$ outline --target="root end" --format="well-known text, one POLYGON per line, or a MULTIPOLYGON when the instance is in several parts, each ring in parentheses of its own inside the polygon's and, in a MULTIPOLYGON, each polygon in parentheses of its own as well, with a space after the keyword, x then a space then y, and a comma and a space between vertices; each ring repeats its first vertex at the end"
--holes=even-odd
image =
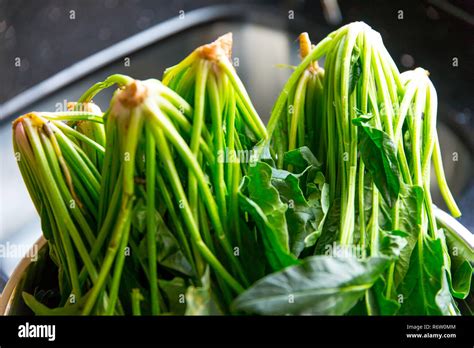
POLYGON ((148 94, 148 88, 140 81, 134 80, 124 87, 120 92, 118 96, 118 101, 125 107, 129 109, 135 108, 143 102, 147 98, 148 94))
POLYGON ((217 61, 221 59, 226 58, 230 60, 232 55, 232 48, 233 42, 232 33, 230 32, 220 37, 212 43, 201 46, 197 49, 200 57, 212 61, 217 61))

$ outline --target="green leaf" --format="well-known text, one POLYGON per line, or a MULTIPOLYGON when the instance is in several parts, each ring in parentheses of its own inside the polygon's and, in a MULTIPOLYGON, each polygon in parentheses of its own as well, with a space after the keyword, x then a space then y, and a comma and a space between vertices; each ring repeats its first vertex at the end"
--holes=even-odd
POLYGON ((285 167, 289 165, 293 166, 296 173, 300 173, 305 170, 309 165, 317 169, 322 169, 321 163, 317 159, 312 152, 307 146, 304 146, 299 148, 289 151, 284 154, 284 165, 285 167))
MULTIPOLYGON (((387 283, 385 277, 381 276, 375 283, 373 288, 368 291, 366 297, 366 303, 370 315, 395 315, 400 307, 400 303, 394 299, 397 295, 393 286, 390 294, 387 294, 387 283)), ((401 253, 407 245, 407 239, 408 234, 404 232, 396 230, 392 231, 388 231, 380 230, 379 251, 381 253, 394 262, 399 258, 401 253)))
POLYGON ((315 245, 321 235, 322 231, 322 229, 319 229, 307 235, 303 242, 304 242, 304 246, 305 248, 309 248, 315 245))
POLYGON ((160 219, 159 225, 157 226, 158 230, 157 236, 157 260, 159 264, 171 270, 174 270, 188 276, 193 276, 194 274, 192 267, 182 251, 176 238, 169 230, 166 226, 163 220, 160 219))
POLYGON ((360 298, 357 302, 346 314, 348 316, 366 316, 368 315, 366 299, 366 296, 360 298))
POLYGON ((457 298, 464 299, 469 295, 472 283, 473 269, 472 265, 474 262, 474 252, 469 245, 454 232, 450 228, 444 227, 447 249, 451 261, 450 280, 453 296, 457 298))
POLYGON ((241 192, 239 192, 239 207, 253 218, 262 237, 263 244, 268 261, 273 270, 279 270, 289 265, 297 263, 296 258, 290 254, 289 245, 289 239, 285 214, 287 209, 287 205, 281 202, 278 191, 271 183, 271 177, 272 171, 270 166, 259 161, 255 166, 249 169, 249 174, 247 178, 247 184, 248 198, 241 192))
POLYGON ((278 190, 281 200, 289 206, 286 212, 286 219, 288 228, 290 249, 294 256, 299 256, 305 247, 305 240, 310 235, 320 234, 320 226, 325 214, 324 214, 321 200, 322 190, 324 183, 324 176, 319 171, 320 177, 314 173, 314 167, 309 166, 300 174, 293 174, 287 171, 283 170, 272 169, 272 184, 278 190), (311 193, 307 199, 303 193, 303 185, 311 193))
POLYGON ((386 291, 386 282, 384 278, 380 277, 375 283, 373 288, 369 290, 370 296, 371 302, 370 300, 371 310, 371 315, 395 315, 398 311, 400 307, 400 303, 393 299, 385 297, 386 291))
POLYGON ((135 229, 141 233, 144 233, 146 228, 146 205, 143 199, 139 199, 136 204, 133 210, 132 215, 132 225, 135 229))
POLYGON ((239 258, 250 282, 253 282, 261 278, 265 275, 266 258, 260 235, 260 234, 255 231, 253 224, 248 224, 241 216, 240 219, 239 228, 242 236, 246 236, 242 240, 242 246, 239 251, 239 258))
POLYGON ((395 146, 389 136, 384 132, 369 125, 366 115, 352 120, 353 124, 357 125, 359 130, 358 135, 358 147, 365 165, 372 176, 377 187, 381 193, 384 199, 391 208, 397 199, 400 189, 400 176, 395 146))
POLYGON ((328 247, 332 247, 339 239, 340 230, 339 232, 340 224, 341 208, 339 199, 335 199, 332 204, 326 216, 323 224, 322 229, 321 235, 317 241, 315 249, 315 254, 324 254, 328 247))
POLYGON ((444 262, 442 241, 439 239, 433 239, 426 235, 420 245, 420 241, 416 245, 410 260, 410 266, 403 282, 400 287, 403 298, 403 302, 399 313, 403 315, 450 315, 454 302, 450 293, 446 270, 444 262))
POLYGON ((374 283, 386 268, 390 260, 384 257, 374 257, 364 261, 353 257, 343 258, 337 258, 329 256, 314 256, 304 260, 300 265, 289 267, 279 272, 274 273, 267 276, 257 282, 234 301, 233 306, 236 310, 252 313, 268 315, 303 314, 326 315, 342 315, 349 311, 364 294, 374 283))
POLYGON ((289 251, 289 239, 286 224, 285 213, 287 209, 287 205, 281 202, 278 191, 273 186, 271 183, 272 175, 272 170, 270 166, 264 163, 260 162, 249 169, 249 181, 248 186, 249 198, 259 206, 265 215, 269 224, 275 232, 281 231, 276 236, 279 244, 284 251, 289 251))
POLYGON ((451 274, 451 285, 453 296, 457 298, 464 299, 469 295, 471 287, 471 281, 473 273, 473 268, 470 263, 466 260, 458 263, 452 263, 451 274))
POLYGON ((394 272, 394 283, 396 287, 402 282, 407 272, 410 265, 410 258, 417 242, 421 224, 422 209, 423 201, 423 189, 418 186, 413 186, 402 184, 401 187, 399 199, 399 230, 403 231, 407 233, 407 246, 402 250, 399 258, 398 258, 394 272))
POLYGON ((402 231, 395 230, 393 231, 385 231, 381 230, 381 236, 379 242, 379 251, 386 256, 393 259, 398 259, 403 251, 407 244, 407 238, 408 234, 402 231))

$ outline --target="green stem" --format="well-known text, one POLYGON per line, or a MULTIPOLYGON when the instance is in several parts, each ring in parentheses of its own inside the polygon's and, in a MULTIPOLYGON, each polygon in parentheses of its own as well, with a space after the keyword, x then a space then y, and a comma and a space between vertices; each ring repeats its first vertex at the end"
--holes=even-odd
POLYGON ((257 113, 246 91, 244 86, 239 78, 235 72, 235 70, 228 59, 218 59, 218 66, 224 71, 230 82, 232 84, 237 95, 237 104, 243 106, 243 110, 247 111, 241 113, 242 117, 244 118, 248 125, 257 136, 261 139, 267 139, 267 131, 263 123, 257 113))
POLYGON ((365 259, 366 247, 366 236, 365 215, 365 205, 364 201, 365 195, 364 197, 365 192, 364 173, 365 168, 364 164, 362 160, 359 161, 358 186, 358 195, 359 217, 359 223, 360 245, 365 259))
MULTIPOLYGON (((172 158, 168 144, 166 140, 164 131, 166 127, 156 125, 154 122, 149 122, 148 126, 150 126, 154 134, 157 145, 160 149, 160 154, 162 158, 171 186, 180 205, 183 218, 189 230, 191 237, 199 250, 206 260, 214 269, 237 293, 241 293, 244 290, 240 284, 233 278, 212 253, 202 240, 200 233, 182 186, 172 158)), ((201 174, 196 171, 195 176, 201 174)), ((193 157, 191 154, 188 159, 193 157)))
POLYGON ((76 122, 77 121, 88 121, 95 122, 101 124, 104 122, 103 116, 95 113, 82 111, 70 111, 66 112, 42 112, 38 113, 38 115, 45 118, 49 120, 64 121, 76 122))
POLYGON ((191 65, 198 57, 198 52, 194 51, 178 64, 167 69, 164 73, 163 79, 162 80, 164 85, 167 86, 173 78, 175 76, 191 65))
MULTIPOLYGON (((306 91, 306 87, 310 72, 304 71, 300 79, 297 84, 294 97, 293 104, 293 113, 292 118, 290 124, 289 135, 288 150, 290 151, 296 148, 297 144, 297 140, 298 126, 300 122, 304 122, 304 110, 306 91)), ((291 168, 288 169, 291 171, 291 168)))
MULTIPOLYGON (((208 79, 207 84, 209 99, 209 105, 211 113, 214 138, 214 150, 217 157, 219 153, 225 153, 226 150, 224 146, 224 142, 222 118, 222 106, 219 99, 219 90, 218 92, 216 77, 211 74, 208 79)), ((227 221, 227 212, 226 193, 227 189, 225 184, 224 167, 225 158, 219 162, 219 159, 215 165, 215 176, 214 185, 216 193, 216 200, 220 213, 221 221, 227 221)))
POLYGON ((147 199, 146 208, 146 219, 147 241, 150 289, 151 303, 151 315, 158 315, 160 311, 158 300, 157 258, 156 243, 157 225, 156 227, 155 195, 155 179, 156 167, 155 142, 149 127, 146 130, 146 178, 146 195, 147 199))
MULTIPOLYGON (((201 139, 201 135, 204 122, 205 102, 205 91, 209 70, 209 62, 205 60, 199 60, 199 67, 196 73, 196 80, 194 98, 195 114, 194 112, 193 124, 190 143, 190 150, 195 158, 197 158, 199 147, 199 140, 201 139)), ((197 223, 199 218, 198 211, 198 185, 196 177, 192 170, 188 169, 188 194, 190 206, 197 223)))
POLYGON ((436 133, 436 136, 433 154, 433 162, 438 183, 439 188, 444 199, 453 217, 457 218, 461 216, 461 212, 458 207, 456 203, 448 186, 446 178, 444 173, 438 135, 436 133))
POLYGON ((137 288, 133 288, 135 289, 132 289, 131 299, 132 307, 132 315, 137 316, 141 316, 141 312, 140 303, 143 299, 143 297, 141 294, 139 289, 137 288))
POLYGON ((92 147, 97 151, 104 153, 105 153, 105 151, 104 147, 97 143, 93 140, 87 136, 70 127, 64 123, 62 122, 58 122, 54 124, 56 127, 60 129, 67 135, 81 141, 86 144, 92 147))
POLYGON ((375 184, 372 184, 372 214, 371 218, 370 239, 370 245, 371 247, 370 252, 370 256, 377 256, 379 252, 379 226, 378 222, 379 210, 379 193, 377 189, 375 184))
POLYGON ((112 283, 110 289, 109 297, 109 301, 106 310, 106 315, 113 315, 116 307, 122 274, 125 261, 125 250, 127 246, 129 238, 130 230, 131 214, 130 214, 125 224, 122 239, 120 243, 119 251, 115 261, 115 266, 113 272, 112 283))
POLYGON ((120 86, 124 86, 134 80, 126 75, 116 74, 110 76, 105 80, 101 82, 96 83, 90 88, 79 98, 77 103, 75 107, 77 109, 79 108, 81 103, 87 103, 91 101, 94 96, 104 89, 108 88, 116 84, 120 86))

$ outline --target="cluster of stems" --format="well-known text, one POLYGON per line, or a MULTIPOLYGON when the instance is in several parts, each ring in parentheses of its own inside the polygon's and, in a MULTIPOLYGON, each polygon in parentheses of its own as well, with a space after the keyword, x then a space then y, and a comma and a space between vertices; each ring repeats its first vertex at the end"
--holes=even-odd
POLYGON ((206 244, 213 250, 222 250, 221 259, 226 261, 238 276, 239 280, 246 286, 249 282, 234 252, 242 247, 243 238, 239 224, 238 190, 242 178, 247 172, 247 167, 258 159, 252 149, 258 143, 266 139, 266 130, 231 62, 232 34, 228 33, 209 44, 197 48, 181 62, 165 71, 163 79, 163 83, 184 98, 193 108, 192 130, 189 141, 190 149, 195 159, 204 171, 214 189, 216 203, 219 209, 218 214, 219 226, 214 226, 213 231, 209 231, 208 223, 209 217, 202 209, 205 197, 198 195, 198 184, 196 174, 188 168, 187 185, 187 195, 194 220, 201 230, 206 244), (198 144, 203 141, 209 146, 210 158, 198 144), (217 235, 217 245, 213 233, 217 235))
MULTIPOLYGON (((122 77, 116 81, 121 87, 115 94, 105 118, 105 123, 107 138, 98 211, 98 237, 91 254, 100 253, 104 255, 97 282, 92 288, 85 304, 83 314, 89 314, 93 310, 101 293, 109 286, 110 299, 105 314, 115 314, 120 307, 118 300, 122 274, 125 261, 125 249, 131 244, 131 253, 139 251, 134 249, 136 232, 131 223, 135 202, 141 198, 146 202, 146 229, 148 264, 144 270, 149 282, 151 310, 152 314, 160 314, 160 299, 158 285, 156 238, 158 231, 156 215, 160 214, 170 230, 175 231, 181 247, 193 266, 195 274, 199 274, 199 262, 207 261, 233 291, 241 292, 243 288, 216 257, 205 242, 193 215, 185 190, 186 186, 180 176, 180 169, 189 168, 195 177, 200 195, 203 201, 203 214, 207 214, 212 225, 216 231, 222 231, 222 224, 219 218, 218 208, 203 172, 185 139, 191 135, 193 110, 181 97, 161 84, 158 80, 136 81, 122 77), (165 205, 165 211, 159 211, 158 205, 165 205), (197 251, 199 258, 192 254, 193 250, 197 251)), ((212 160, 214 156, 204 139, 200 139, 199 144, 204 154, 212 160)), ((92 87, 85 95, 83 100, 87 101, 99 90, 92 87)))
POLYGON ((113 75, 89 88, 77 102, 69 104, 67 112, 30 114, 20 117, 14 124, 14 143, 21 172, 42 219, 44 233, 49 242, 52 257, 67 280, 67 289, 62 289, 64 306, 69 296, 84 297, 81 314, 108 314, 141 313, 140 304, 144 297, 137 288, 124 297, 121 290, 127 265, 126 253, 137 255, 142 236, 133 222, 138 201, 146 205, 146 264, 139 265, 146 284, 134 284, 145 289, 150 314, 160 314, 167 308, 159 284, 160 271, 157 260, 157 238, 163 227, 172 232, 192 269, 191 285, 200 286, 201 279, 209 264, 215 275, 214 279, 219 285, 218 300, 226 306, 250 284, 238 258, 242 238, 239 227, 237 198, 240 181, 255 158, 251 147, 266 138, 266 131, 231 63, 232 35, 227 34, 212 43, 198 48, 180 63, 166 71, 163 82, 154 79, 139 81, 123 75, 113 75), (118 86, 107 111, 103 114, 91 101, 96 94, 111 86, 118 86))
MULTIPOLYGON (((303 146, 308 146, 320 161, 325 161, 324 144, 321 140, 318 132, 323 126, 320 122, 324 120, 323 113, 323 94, 324 69, 319 66, 317 60, 311 62, 307 68, 302 72, 298 81, 289 90, 286 102, 286 107, 281 111, 286 115, 282 115, 276 127, 274 135, 272 139, 272 147, 277 163, 278 168, 284 168, 283 160, 285 152, 287 152, 303 146)), ((299 37, 301 59, 305 59, 314 47, 311 42, 307 33, 302 33, 299 37)), ((292 168, 285 168, 291 171, 292 168)))
MULTIPOLYGON (((341 211, 338 242, 342 245, 359 245, 368 257, 379 254, 380 222, 382 212, 387 206, 372 177, 368 176, 366 166, 360 155, 358 140, 358 128, 352 121, 362 115, 371 115, 370 126, 383 131, 395 146, 401 185, 415 185, 423 189, 422 220, 417 233, 420 244, 426 236, 436 237, 438 233, 430 192, 430 167, 433 162, 439 186, 449 209, 455 218, 461 215, 448 188, 442 166, 438 137, 436 131, 437 95, 426 71, 420 68, 401 74, 384 46, 380 35, 364 23, 357 22, 347 25, 332 33, 308 52, 306 48, 309 41, 304 33, 300 38, 302 61, 289 79, 275 105, 267 129, 272 140, 272 151, 279 167, 283 166, 282 154, 296 146, 308 146, 324 164, 325 174, 329 181, 329 193, 331 204, 339 203, 341 211), (322 93, 319 89, 312 89, 308 82, 317 60, 324 55, 325 59, 322 93), (299 132, 307 125, 315 126, 311 139, 304 138, 308 131, 299 132)), ((388 211, 392 230, 399 230, 399 199, 388 211)), ((387 276, 387 296, 392 293, 394 265, 392 263, 387 276)))
POLYGON ((89 251, 96 242, 97 208, 99 200, 101 176, 100 165, 104 157, 104 134, 101 111, 96 105, 86 104, 82 111, 76 111, 29 113, 18 118, 13 125, 13 145, 18 165, 30 195, 41 218, 43 234, 49 243, 50 256, 58 266, 60 273, 61 304, 66 305, 70 299, 80 298, 91 285, 97 281, 99 265, 89 251), (89 277, 80 276, 79 271, 83 268, 88 271, 89 277))

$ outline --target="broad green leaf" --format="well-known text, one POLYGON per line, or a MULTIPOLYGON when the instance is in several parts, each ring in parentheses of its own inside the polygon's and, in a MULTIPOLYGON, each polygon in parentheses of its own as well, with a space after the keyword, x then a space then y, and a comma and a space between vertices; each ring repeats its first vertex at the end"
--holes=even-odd
POLYGON ((239 207, 250 215, 255 222, 262 239, 265 252, 268 262, 274 271, 279 270, 287 266, 297 263, 296 258, 290 254, 289 245, 289 238, 285 213, 287 209, 287 205, 283 203, 280 199, 278 191, 271 183, 271 179, 272 171, 270 166, 259 161, 256 166, 249 168, 249 175, 247 178, 247 185, 248 197, 239 191, 239 207))
POLYGON ((388 258, 382 257, 376 257, 363 261, 353 257, 343 258, 337 258, 329 256, 314 256, 304 260, 300 265, 289 267, 279 272, 274 273, 267 276, 257 282, 234 301, 233 306, 236 310, 252 313, 268 315, 302 314, 323 315, 341 315, 347 313, 374 283, 382 273, 390 262, 388 258))
POLYGON ((324 176, 322 176, 322 183, 320 183, 320 187, 316 187, 315 180, 321 180, 320 176, 314 175, 313 167, 308 167, 300 174, 293 174, 287 171, 283 170, 272 169, 272 184, 278 190, 281 200, 289 206, 286 212, 286 218, 290 242, 290 250, 295 256, 299 256, 305 247, 305 239, 310 235, 320 232, 320 224, 324 217, 324 214, 321 201, 321 189, 324 183, 324 176), (304 186, 311 189, 311 193, 307 200, 303 191, 304 186))
POLYGON ((269 264, 274 272, 288 266, 298 263, 297 259, 287 250, 281 244, 277 237, 279 231, 278 226, 272 226, 269 222, 264 212, 256 203, 245 196, 241 193, 239 193, 239 207, 250 215, 255 222, 258 231, 262 239, 264 251, 269 264))
POLYGON ((401 252, 400 256, 397 261, 394 273, 394 283, 396 287, 402 282, 407 272, 410 265, 410 258, 417 242, 421 224, 422 209, 423 201, 423 189, 418 186, 413 186, 402 184, 401 187, 399 199, 399 230, 407 233, 407 245, 401 252))
POLYGON ((462 239, 455 232, 448 228, 444 227, 445 235, 449 254, 453 260, 458 257, 469 262, 474 263, 474 250, 462 239))
POLYGON ((367 316, 368 314, 368 304, 366 303, 367 299, 366 300, 367 295, 362 297, 357 301, 357 303, 345 314, 348 316, 367 316))
POLYGON ((403 297, 403 302, 399 313, 403 315, 451 315, 454 302, 449 291, 449 287, 443 255, 442 241, 439 239, 433 239, 429 236, 425 236, 421 244, 417 243, 411 257, 409 269, 403 282, 400 286, 401 293, 403 297))
MULTIPOLYGON (((373 288, 368 291, 366 297, 366 302, 370 315, 395 315, 400 307, 394 285, 392 286, 389 294, 387 294, 387 280, 386 276, 381 276, 375 283, 373 288)), ((380 230, 379 248, 379 252, 392 260, 392 262, 396 262, 407 245, 407 238, 408 234, 404 232, 396 230, 392 231, 388 231, 380 230)))
POLYGON ((352 120, 353 124, 358 125, 358 147, 365 165, 367 169, 373 177, 374 181, 382 196, 389 206, 392 207, 397 199, 400 189, 400 176, 397 158, 396 149, 390 137, 384 132, 369 125, 367 118, 363 116, 352 120))
POLYGON ((471 281, 473 273, 473 268, 468 261, 465 260, 459 263, 455 262, 452 263, 450 272, 451 276, 451 285, 453 296, 457 298, 464 299, 467 297, 471 290, 471 281))
POLYGON ((382 230, 380 234, 379 245, 379 251, 386 256, 393 259, 398 259, 405 248, 407 244, 407 238, 408 234, 402 231, 395 230, 393 231, 384 231, 382 230))
POLYGON ((289 239, 286 224, 285 213, 287 209, 287 205, 280 200, 278 191, 273 186, 271 183, 272 175, 272 168, 267 164, 260 162, 249 169, 249 180, 248 185, 249 199, 257 204, 265 215, 268 223, 276 233, 276 237, 280 246, 281 246, 284 251, 289 251, 289 239))

